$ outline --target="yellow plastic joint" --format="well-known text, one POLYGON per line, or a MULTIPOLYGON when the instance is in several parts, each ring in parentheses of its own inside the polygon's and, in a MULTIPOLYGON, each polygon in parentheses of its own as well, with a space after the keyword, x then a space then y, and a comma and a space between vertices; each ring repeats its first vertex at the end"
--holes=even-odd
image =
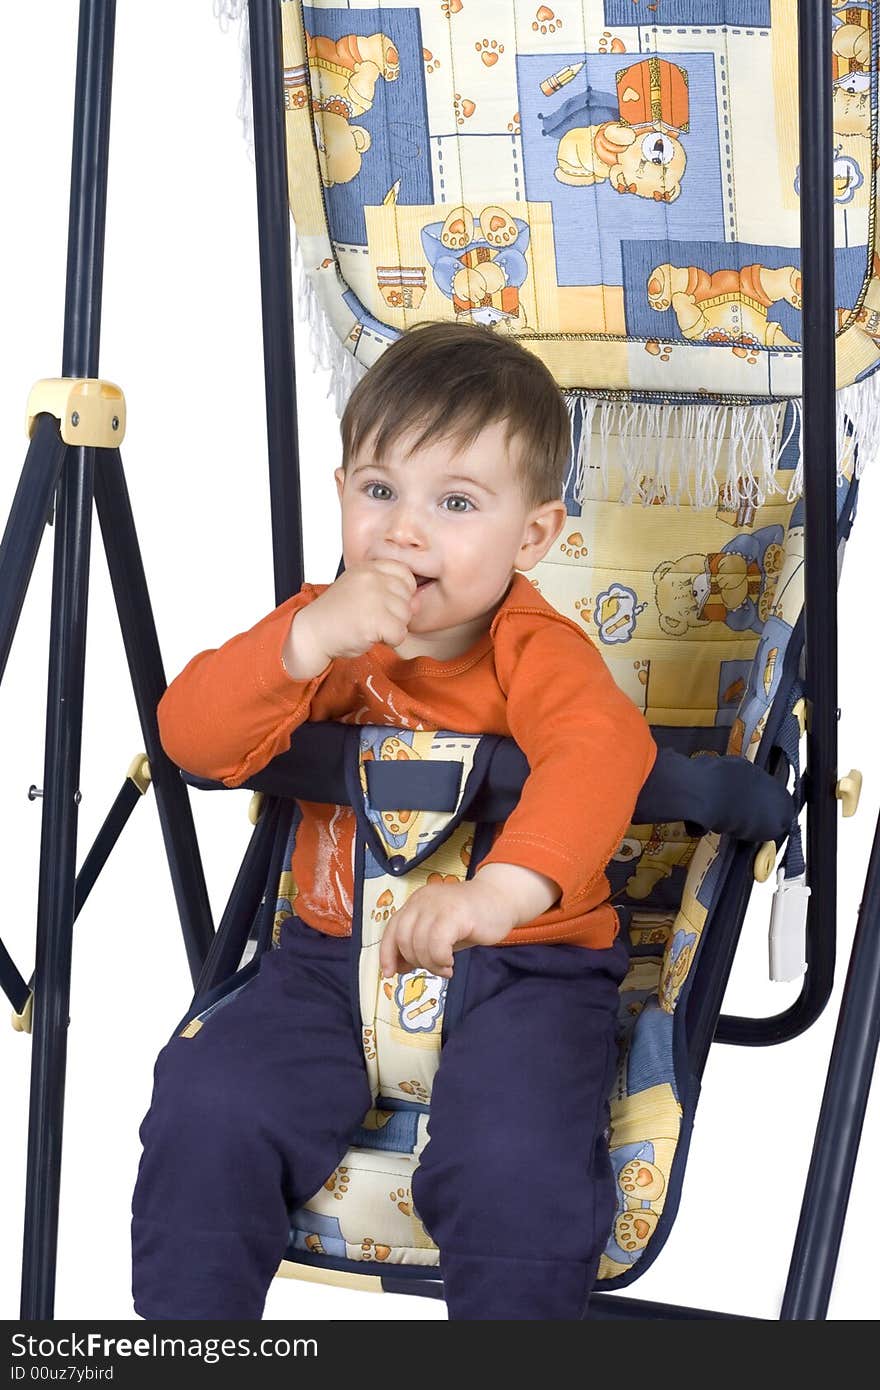
POLYGON ((857 769, 851 769, 848 774, 841 778, 836 784, 836 796, 842 803, 843 817, 849 817, 854 815, 858 807, 863 778, 861 772, 857 769))
POLYGON ((777 845, 771 840, 764 843, 756 854, 754 865, 754 877, 757 882, 764 882, 769 878, 775 866, 777 851, 777 845))
POLYGON ((67 444, 103 448, 117 448, 124 438, 126 425, 126 405, 122 390, 112 383, 98 379, 57 378, 40 380, 31 388, 27 408, 27 435, 32 438, 36 419, 42 413, 49 413, 59 420, 62 440, 67 444))
POLYGON ((11 1018, 12 1026, 15 1031, 22 1032, 31 1033, 32 1029, 33 1000, 34 998, 33 991, 31 991, 21 1012, 17 1012, 13 1011, 11 1018))
POLYGON ((143 795, 148 791, 151 781, 151 771, 149 761, 144 753, 139 753, 132 761, 125 776, 134 782, 139 792, 143 795))
POLYGON ((262 793, 258 791, 253 793, 248 806, 248 817, 251 824, 255 827, 258 822, 262 813, 264 797, 262 793))

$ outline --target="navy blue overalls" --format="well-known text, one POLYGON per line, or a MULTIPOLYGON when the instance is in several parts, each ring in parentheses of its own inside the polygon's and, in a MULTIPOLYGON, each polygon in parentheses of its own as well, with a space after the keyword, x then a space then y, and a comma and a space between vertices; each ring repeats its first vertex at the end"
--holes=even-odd
MULTIPOLYGON (((455 1025, 443 1045, 430 1104, 429 1138, 412 1179, 412 1204, 439 1252, 445 1297, 450 1319, 581 1319, 615 1212, 614 1180, 607 1150, 608 1100, 616 1060, 615 1021, 628 952, 624 928, 611 947, 599 950, 564 944, 471 947, 455 954, 455 972, 465 978, 455 1025)), ((324 935, 293 916, 282 921, 279 947, 264 951, 257 971, 187 1038, 175 1033, 156 1058, 152 1104, 140 1127, 143 1151, 132 1203, 133 1294, 136 1313, 147 1319, 260 1319, 269 1286, 289 1245, 290 1214, 317 1191, 339 1163, 372 1102, 362 1046, 353 1018, 351 991, 353 939, 324 935)))

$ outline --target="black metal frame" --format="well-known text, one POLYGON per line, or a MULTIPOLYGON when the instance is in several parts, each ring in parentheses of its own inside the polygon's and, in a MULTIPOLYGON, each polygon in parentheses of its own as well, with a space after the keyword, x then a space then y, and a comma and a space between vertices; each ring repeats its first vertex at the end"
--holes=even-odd
MULTIPOLYGON (((186 786, 160 747, 155 710, 166 683, 119 452, 64 445, 56 419, 39 416, 0 548, 0 679, 5 667, 42 534, 57 495, 33 1021, 33 1041, 21 1310, 24 1320, 51 1319, 53 1309, 73 921, 138 797, 125 786, 75 881, 76 833, 92 498, 98 512, 196 998, 239 965, 243 941, 265 917, 271 877, 283 848, 285 817, 278 799, 268 797, 215 936, 186 786)), ((808 970, 800 997, 787 1012, 769 1019, 718 1017, 714 1040, 760 1046, 793 1038, 819 1016, 832 991, 836 943, 837 745, 834 258, 829 10, 823 0, 800 0, 799 13, 803 339, 807 744, 808 970)), ((822 1319, 826 1314, 880 1033, 880 828, 877 824, 781 1314, 783 1320, 822 1319)), ((276 604, 298 591, 303 569, 279 0, 249 0, 271 504, 276 604)), ((115 0, 80 0, 63 361, 64 376, 98 376, 98 367, 115 0)), ((590 1300, 589 1318, 725 1318, 729 1315, 599 1293, 590 1300)), ((0 941, 0 981, 20 1011, 28 989, 0 941)), ((442 1297, 438 1279, 404 1280, 388 1275, 385 1289, 442 1297)), ((730 957, 748 900, 748 876, 739 873, 740 899, 730 907, 730 957)), ((719 1003, 731 960, 717 961, 719 1003)))
MULTIPOLYGON (((213 936, 210 908, 188 796, 176 770, 161 751, 155 711, 166 684, 119 451, 65 445, 55 418, 42 413, 37 420, 0 548, 0 677, 5 668, 45 525, 54 522, 55 532, 41 843, 32 1020, 33 1036, 22 1275, 21 1317, 31 1320, 51 1318, 53 1312, 73 920, 138 797, 130 785, 124 786, 75 882, 76 841, 92 503, 96 505, 136 701, 144 736, 191 974, 195 981, 213 936)), ((96 377, 98 372, 115 8, 115 0, 82 0, 79 17, 62 374, 67 377, 96 377)), ((20 1012, 27 987, 4 950, 15 1005, 20 1012)))

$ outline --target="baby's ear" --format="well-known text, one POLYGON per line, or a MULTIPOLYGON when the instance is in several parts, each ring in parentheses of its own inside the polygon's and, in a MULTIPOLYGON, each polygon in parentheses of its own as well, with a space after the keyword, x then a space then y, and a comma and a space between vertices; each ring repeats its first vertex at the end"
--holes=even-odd
POLYGON ((341 505, 345 476, 345 472, 341 466, 334 471, 334 477, 336 482, 338 497, 341 505))
POLYGON ((540 523, 544 526, 551 543, 558 537, 565 523, 567 515, 565 504, 560 498, 554 501, 542 504, 539 510, 540 523))
POLYGON ((556 516, 555 530, 552 536, 551 544, 559 537, 567 519, 567 509, 564 503, 560 501, 556 506, 555 514, 556 516))
POLYGON ((529 570, 545 556, 561 532, 566 520, 566 509, 564 503, 560 500, 543 504, 534 510, 528 523, 516 568, 523 570, 529 570))

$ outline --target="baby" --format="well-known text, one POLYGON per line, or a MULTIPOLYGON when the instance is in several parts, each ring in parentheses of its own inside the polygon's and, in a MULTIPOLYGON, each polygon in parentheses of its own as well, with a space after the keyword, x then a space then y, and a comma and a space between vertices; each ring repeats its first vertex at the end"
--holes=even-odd
MULTIPOLYGON (((565 404, 547 368, 516 342, 475 326, 444 323, 413 328, 384 353, 353 393, 342 421, 343 465, 337 472, 345 569, 332 585, 307 585, 248 631, 194 658, 166 691, 158 710, 163 748, 188 771, 237 787, 289 747, 291 733, 307 719, 503 735, 516 739, 531 769, 517 805, 467 879, 424 882, 387 921, 379 953, 383 976, 420 968, 451 981, 461 951, 469 957, 456 1016, 446 1031, 430 1103, 429 1136, 411 1180, 414 1210, 438 1248, 448 1314, 453 1319, 578 1319, 583 1316, 616 1207, 607 1135, 618 991, 629 954, 603 871, 622 838, 657 751, 645 718, 617 687, 587 634, 547 603, 523 575, 549 552, 567 517, 562 492, 570 444, 565 404)), ((282 922, 280 948, 264 952, 258 972, 193 1029, 174 1035, 157 1058, 152 1105, 139 1131, 144 1147, 133 1200, 133 1286, 136 1312, 146 1318, 258 1318, 289 1237, 289 1218, 332 1174, 373 1102, 351 999, 355 824, 351 808, 303 802, 292 863, 296 915, 282 922)), ((355 1258, 330 1260, 330 1268, 358 1270, 355 1258)))

